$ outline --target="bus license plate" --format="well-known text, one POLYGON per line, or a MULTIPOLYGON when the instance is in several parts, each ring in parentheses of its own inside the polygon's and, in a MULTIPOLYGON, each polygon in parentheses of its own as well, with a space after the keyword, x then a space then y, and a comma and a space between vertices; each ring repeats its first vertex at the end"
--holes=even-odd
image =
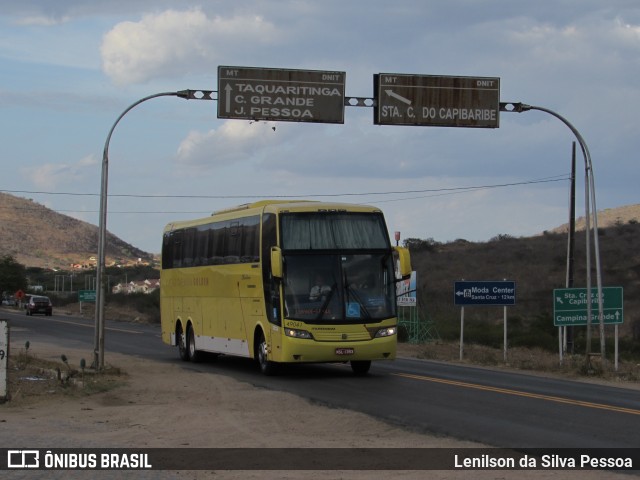
POLYGON ((353 348, 336 348, 336 352, 335 350, 336 355, 353 355, 355 352, 353 348))

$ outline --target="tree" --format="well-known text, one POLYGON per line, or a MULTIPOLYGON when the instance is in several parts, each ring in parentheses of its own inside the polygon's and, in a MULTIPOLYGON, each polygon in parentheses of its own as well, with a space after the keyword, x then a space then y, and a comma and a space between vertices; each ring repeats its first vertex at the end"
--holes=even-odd
POLYGON ((407 248, 413 252, 424 251, 434 251, 439 244, 433 238, 429 238, 425 240, 417 238, 408 238, 403 241, 403 245, 407 248))
POLYGON ((25 266, 17 262, 12 255, 5 255, 0 258, 0 292, 6 292, 12 295, 17 291, 21 289, 26 291, 27 283, 26 270, 25 266))

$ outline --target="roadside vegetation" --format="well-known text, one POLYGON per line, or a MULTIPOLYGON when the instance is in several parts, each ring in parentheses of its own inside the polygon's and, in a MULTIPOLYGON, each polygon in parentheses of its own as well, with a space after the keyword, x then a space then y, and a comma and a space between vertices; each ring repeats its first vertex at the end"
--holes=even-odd
MULTIPOLYGON (((448 343, 456 342, 460 332, 460 308, 454 305, 453 285, 455 281, 501 280, 505 279, 516 282, 516 305, 508 308, 508 349, 525 348, 537 353, 546 352, 558 358, 558 328, 553 325, 553 289, 566 287, 567 263, 567 234, 545 232, 541 236, 522 238, 499 235, 486 242, 470 242, 460 239, 447 243, 440 243, 430 239, 408 239, 403 243, 410 249, 413 268, 417 271, 417 290, 418 312, 420 320, 430 326, 430 340, 448 343)), ((600 228, 599 233, 603 286, 622 286, 624 293, 624 323, 619 326, 619 354, 621 365, 626 364, 637 371, 640 359, 640 253, 637 247, 640 236, 640 224, 633 220, 626 223, 619 222, 608 228, 600 228)), ((502 362, 503 334, 503 307, 466 307, 465 311, 464 338, 465 345, 476 345, 493 349, 502 362)), ((575 245, 574 287, 586 287, 585 232, 577 232, 575 245)), ((586 326, 572 327, 573 339, 568 348, 583 364, 586 350, 586 326)), ((614 341, 614 326, 605 326, 606 348, 606 359, 613 363, 614 341)), ((600 352, 600 340, 597 325, 593 327, 591 352, 600 352)), ((595 288, 595 270, 592 274, 592 288, 595 288)), ((584 365, 579 368, 590 369, 584 365)))
POLYGON ((85 358, 70 358, 62 352, 57 358, 43 358, 34 353, 28 340, 23 347, 8 357, 8 379, 9 405, 19 405, 55 396, 68 396, 73 397, 90 395, 111 390, 125 383, 127 378, 126 373, 117 367, 108 366, 101 371, 93 370, 85 358))

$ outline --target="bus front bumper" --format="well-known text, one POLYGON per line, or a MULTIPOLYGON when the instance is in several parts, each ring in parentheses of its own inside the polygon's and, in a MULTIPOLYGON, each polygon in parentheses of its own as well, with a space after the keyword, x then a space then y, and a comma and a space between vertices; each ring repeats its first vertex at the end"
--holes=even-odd
POLYGON ((339 342, 322 342, 306 339, 287 338, 279 352, 273 352, 273 360, 277 362, 292 363, 346 362, 351 361, 384 360, 392 360, 396 358, 397 344, 397 338, 395 335, 390 337, 378 338, 367 341, 339 342))

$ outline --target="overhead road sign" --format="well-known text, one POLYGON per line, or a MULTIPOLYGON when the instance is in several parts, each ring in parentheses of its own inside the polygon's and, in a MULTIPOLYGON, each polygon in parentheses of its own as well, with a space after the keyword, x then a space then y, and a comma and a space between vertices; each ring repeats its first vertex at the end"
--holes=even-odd
POLYGON ((516 295, 516 286, 514 281, 460 281, 455 283, 454 288, 454 304, 458 306, 482 305, 489 306, 506 306, 515 305, 516 295))
POLYGON ((445 76, 381 73, 374 76, 374 93, 375 97, 374 124, 385 125, 406 125, 499 128, 500 94, 500 79, 496 77, 475 77, 445 76))
MULTIPOLYGON (((562 289, 554 289, 553 293, 554 305, 554 326, 566 326, 587 325, 588 301, 587 288, 564 288, 562 289)), ((623 323, 624 312, 623 305, 623 287, 602 287, 603 324, 619 324, 623 323)), ((592 287, 591 292, 591 324, 595 325, 599 323, 598 290, 592 287)))
POLYGON ((345 93, 346 72, 332 71, 300 70, 225 66, 218 66, 218 118, 232 119, 332 123, 344 123, 345 93))

